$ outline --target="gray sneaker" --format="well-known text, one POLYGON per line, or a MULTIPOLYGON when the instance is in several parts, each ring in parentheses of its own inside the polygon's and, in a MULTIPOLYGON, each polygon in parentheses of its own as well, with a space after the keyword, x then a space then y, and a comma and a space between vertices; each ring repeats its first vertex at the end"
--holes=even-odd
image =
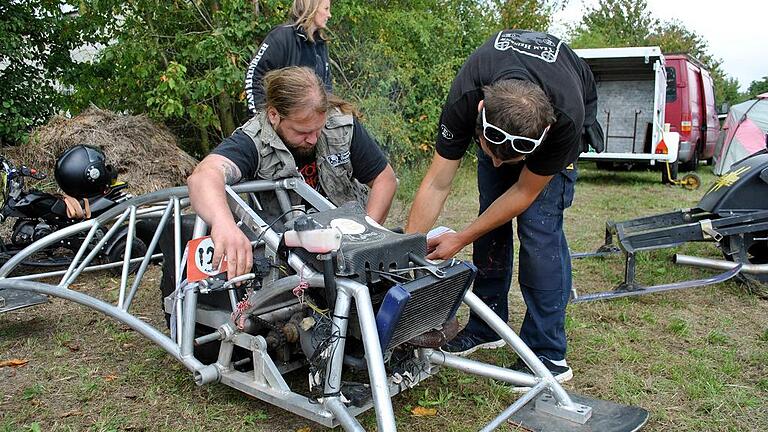
POLYGON ((456 337, 442 346, 441 350, 448 353, 460 356, 466 356, 480 349, 494 349, 502 347, 506 345, 506 342, 502 339, 497 339, 493 340, 485 339, 470 333, 463 330, 458 333, 456 337))

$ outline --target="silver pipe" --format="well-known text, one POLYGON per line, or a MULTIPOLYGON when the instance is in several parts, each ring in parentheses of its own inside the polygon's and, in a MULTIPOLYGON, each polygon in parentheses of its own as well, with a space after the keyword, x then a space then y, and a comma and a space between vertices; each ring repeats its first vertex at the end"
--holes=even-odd
POLYGON ((677 264, 723 270, 730 270, 741 264, 741 272, 751 274, 768 274, 768 264, 754 264, 734 262, 730 261, 698 257, 680 254, 675 254, 672 261, 677 264))
MULTIPOLYGON (((20 280, 26 280, 30 281, 58 276, 65 274, 67 270, 60 270, 49 272, 32 274, 12 277, 7 279, 20 280)), ((122 266, 121 262, 110 263, 86 267, 83 270, 83 272, 90 272, 103 270, 122 266)), ((163 257, 163 254, 153 254, 151 257, 152 261, 163 257)), ((141 261, 145 258, 133 258, 130 263, 136 263, 141 261)))
MULTIPOLYGON (((289 196, 286 190, 281 189, 277 189, 275 192, 277 200, 281 208, 281 211, 285 213, 289 212, 292 208, 292 204, 289 196)), ((286 213, 286 218, 288 215, 286 213)))
POLYGON ((252 203, 254 208, 257 210, 261 211, 264 209, 263 208, 256 194, 251 192, 252 193, 248 193, 248 196, 252 203))
POLYGON ((12 270, 20 264, 25 259, 34 253, 47 247, 57 242, 62 239, 79 232, 92 225, 96 224, 95 220, 91 219, 60 229, 45 237, 33 243, 7 261, 0 269, 0 279, 5 278, 10 274, 12 270))
MULTIPOLYGON (((181 198, 186 208, 188 201, 188 190, 186 186, 181 186, 172 188, 163 189, 147 194, 141 195, 125 201, 112 208, 91 221, 98 221, 100 225, 108 222, 123 212, 127 207, 132 206, 139 207, 148 203, 166 200, 176 197, 181 198)), ((279 186, 276 181, 266 180, 257 180, 241 183, 231 186, 235 192, 240 193, 270 191, 274 190, 279 186)))
POLYGON ((576 406, 569 396, 535 354, 509 326, 472 292, 468 291, 465 295, 464 302, 500 336, 513 348, 520 358, 524 361, 537 377, 543 378, 549 385, 553 395, 560 404, 572 410, 576 406))
POLYGON ((341 376, 344 358, 349 314, 351 307, 351 298, 348 292, 342 291, 337 292, 335 307, 333 311, 333 326, 331 330, 331 335, 335 337, 334 346, 331 351, 333 356, 327 364, 324 388, 324 394, 334 394, 341 391, 341 376))
POLYGON ((501 413, 479 432, 491 432, 503 424, 513 415, 525 405, 536 397, 540 393, 547 388, 546 382, 540 382, 501 413))
POLYGON ((292 189, 308 202, 313 207, 319 211, 321 211, 335 208, 336 206, 322 195, 317 193, 314 189, 305 182, 300 179, 294 178, 287 179, 282 182, 282 186, 286 189, 292 189))
MULTIPOLYGON (((58 286, 54 286, 38 282, 23 281, 11 279, 0 280, 0 289, 11 289, 34 292, 69 300, 100 312, 125 324, 159 346, 175 358, 183 363, 185 367, 194 372, 197 377, 198 373, 208 368, 193 357, 182 358, 180 351, 180 347, 170 338, 147 323, 112 305, 83 293, 58 286)), ((211 382, 210 371, 204 371, 203 376, 206 382, 211 382)), ((214 380, 219 379, 214 376, 214 380)))
POLYGON ((130 207, 140 207, 146 204, 170 199, 173 197, 179 196, 186 197, 188 194, 186 187, 176 187, 172 188, 164 189, 138 196, 123 202, 108 210, 100 215, 95 219, 98 223, 103 225, 109 223, 113 219, 125 211, 130 207))
POLYGON ((197 305, 197 284, 190 284, 184 289, 183 326, 184 324, 183 337, 181 341, 180 355, 184 357, 193 355, 194 341, 194 333, 197 305))
POLYGON ((100 252, 105 243, 112 237, 129 214, 128 209, 126 209, 118 219, 101 239, 89 254, 72 274, 71 273, 67 279, 60 282, 60 286, 68 286, 81 274, 83 270, 100 252))
POLYGON ((377 418, 378 431, 383 432, 396 431, 396 425, 387 381, 387 377, 374 314, 369 292, 366 286, 348 279, 339 278, 337 282, 337 288, 341 291, 348 291, 354 298, 359 320, 368 368, 369 379, 377 418))
POLYGON ((131 259, 132 247, 135 235, 136 210, 136 206, 130 206, 130 213, 127 236, 126 237, 126 243, 123 260, 123 265, 119 292, 118 305, 119 308, 124 308, 128 277, 130 268, 129 260, 131 259))
POLYGON ((446 353, 442 351, 425 350, 428 358, 431 363, 438 365, 442 365, 468 373, 485 377, 525 387, 532 387, 543 381, 530 374, 516 371, 454 355, 446 353))
POLYGON ((340 401, 338 397, 330 397, 325 399, 323 404, 328 410, 332 412, 344 430, 348 432, 365 432, 365 430, 355 417, 351 415, 344 404, 340 401))
POLYGON ((231 289, 227 291, 230 304, 230 305, 232 312, 236 311, 237 309, 238 300, 234 289, 231 289))
POLYGON ((68 280, 68 278, 77 266, 77 264, 82 257, 96 232, 99 226, 98 224, 94 224, 84 240, 81 245, 62 279, 62 281, 68 280))
MULTIPOLYGON (((155 217, 162 214, 161 211, 167 210, 167 206, 165 207, 161 205, 155 205, 155 206, 144 208, 137 209, 137 217, 147 216, 151 216, 155 217)), ((170 200, 167 201, 170 203, 170 200)))
POLYGON ((151 254, 153 253, 156 248, 162 233, 170 216, 172 208, 172 203, 169 201, 154 232, 153 237, 148 246, 144 257, 134 279, 132 286, 125 303, 125 310, 128 311, 148 266, 152 258, 151 254))
MULTIPOLYGON (((174 196, 170 198, 173 204, 174 212, 174 254, 175 286, 177 290, 181 280, 182 267, 181 242, 181 221, 180 206, 178 197, 174 196)), ((176 292, 175 310, 176 326, 176 341, 181 345, 183 333, 182 325, 183 321, 182 310, 182 302, 178 300, 181 294, 180 292, 176 292)))
POLYGON ((254 210, 250 208, 236 192, 236 190, 227 186, 225 190, 233 217, 239 218, 239 221, 245 224, 255 233, 260 236, 268 247, 275 251, 279 248, 280 236, 272 229, 267 229, 268 225, 254 210))
POLYGON ((279 182, 270 180, 254 180, 252 181, 244 182, 229 186, 237 193, 258 192, 272 191, 276 190, 279 186, 279 182))
POLYGON ((224 333, 219 349, 219 351, 216 363, 218 365, 225 370, 230 370, 232 367, 232 357, 234 349, 234 344, 231 339, 231 334, 224 333))
POLYGON ((217 330, 212 333, 198 337, 194 339, 194 345, 199 346, 215 341, 221 340, 223 337, 222 333, 217 330))

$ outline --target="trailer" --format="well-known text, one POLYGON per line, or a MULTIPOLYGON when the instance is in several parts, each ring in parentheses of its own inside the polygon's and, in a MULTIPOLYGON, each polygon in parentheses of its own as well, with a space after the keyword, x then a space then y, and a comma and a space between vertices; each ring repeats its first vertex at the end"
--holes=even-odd
MULTIPOLYGON (((598 168, 609 169, 619 164, 630 165, 643 164, 653 166, 659 163, 674 163, 678 159, 679 133, 665 131, 666 74, 664 57, 660 47, 642 47, 581 49, 574 50, 589 66, 595 78, 598 95, 598 110, 597 119, 605 132, 605 151, 598 153, 591 150, 580 154, 579 160, 596 161, 598 168)), ((667 174, 662 168, 662 180, 670 181, 667 174)))

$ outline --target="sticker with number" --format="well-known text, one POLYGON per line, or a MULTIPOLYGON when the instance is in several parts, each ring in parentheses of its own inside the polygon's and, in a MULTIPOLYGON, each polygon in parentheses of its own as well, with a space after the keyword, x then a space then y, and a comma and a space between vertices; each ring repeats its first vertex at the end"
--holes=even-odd
POLYGON ((214 255, 214 245, 210 236, 206 236, 190 240, 187 245, 188 250, 187 265, 188 282, 195 282, 227 271, 227 267, 226 259, 222 260, 219 266, 214 267, 213 257, 214 255))

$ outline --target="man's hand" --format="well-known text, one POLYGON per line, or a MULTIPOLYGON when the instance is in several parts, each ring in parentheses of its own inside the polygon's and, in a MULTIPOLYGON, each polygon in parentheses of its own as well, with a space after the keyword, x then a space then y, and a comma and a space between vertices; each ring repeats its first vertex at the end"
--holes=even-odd
POLYGON ((234 183, 240 180, 241 174, 236 164, 227 158, 216 154, 210 154, 199 163, 187 181, 191 205, 200 217, 211 226, 211 238, 214 244, 213 266, 218 269, 222 258, 226 256, 228 265, 227 275, 229 279, 247 273, 252 266, 252 259, 253 253, 249 240, 237 226, 229 209, 225 191, 225 185, 234 183))
POLYGON ((226 256, 227 264, 227 280, 231 279, 235 277, 249 272, 253 263, 253 252, 251 244, 249 240, 241 230, 234 223, 228 222, 215 224, 211 228, 211 238, 214 244, 214 251, 213 262, 214 268, 219 268, 222 259, 226 256))
POLYGON ((427 246, 428 254, 425 258, 435 260, 443 260, 451 258, 455 255, 468 244, 463 238, 460 233, 445 233, 433 238, 427 240, 427 246))

